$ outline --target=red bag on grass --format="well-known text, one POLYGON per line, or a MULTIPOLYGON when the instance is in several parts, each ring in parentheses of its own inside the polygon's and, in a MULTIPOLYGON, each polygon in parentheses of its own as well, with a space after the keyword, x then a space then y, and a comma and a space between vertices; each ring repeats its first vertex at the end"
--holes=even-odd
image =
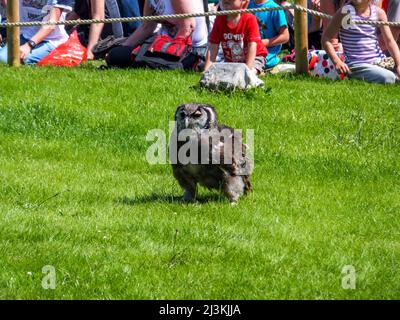
POLYGON ((68 40, 64 43, 59 46, 52 51, 36 65, 40 66, 54 66, 71 67, 76 66, 83 62, 87 59, 87 49, 80 43, 77 32, 75 30, 70 36, 68 40))
POLYGON ((138 46, 132 51, 131 58, 134 63, 133 67, 148 67, 154 69, 162 69, 167 70, 180 69, 184 69, 183 61, 191 52, 192 41, 190 37, 186 38, 180 37, 172 38, 167 35, 154 35, 146 40, 142 45, 138 46))
POLYGON ((179 61, 188 54, 192 42, 190 37, 186 38, 178 37, 173 39, 167 35, 158 35, 148 49, 148 53, 153 56, 165 57, 170 59, 179 61))

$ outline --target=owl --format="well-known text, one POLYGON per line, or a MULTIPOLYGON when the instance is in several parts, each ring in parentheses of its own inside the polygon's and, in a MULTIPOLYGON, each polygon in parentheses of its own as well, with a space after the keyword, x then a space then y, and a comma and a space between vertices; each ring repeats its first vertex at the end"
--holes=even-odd
POLYGON ((246 147, 242 142, 242 136, 241 132, 218 123, 216 111, 211 105, 201 104, 185 104, 177 107, 175 114, 175 127, 169 145, 169 154, 173 175, 184 190, 184 201, 195 201, 197 194, 197 186, 201 185, 210 189, 216 189, 223 193, 232 204, 236 204, 241 195, 246 194, 252 190, 249 178, 253 168, 253 162, 246 154, 246 147))

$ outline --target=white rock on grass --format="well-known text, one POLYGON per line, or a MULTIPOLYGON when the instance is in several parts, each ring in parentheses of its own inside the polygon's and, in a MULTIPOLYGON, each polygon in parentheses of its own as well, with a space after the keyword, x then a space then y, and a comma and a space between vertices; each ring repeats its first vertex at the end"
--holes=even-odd
POLYGON ((242 63, 213 63, 210 67, 202 76, 200 80, 200 85, 203 87, 214 90, 241 89, 248 89, 256 87, 264 87, 264 82, 260 79, 259 79, 255 73, 248 68, 246 64, 242 63))

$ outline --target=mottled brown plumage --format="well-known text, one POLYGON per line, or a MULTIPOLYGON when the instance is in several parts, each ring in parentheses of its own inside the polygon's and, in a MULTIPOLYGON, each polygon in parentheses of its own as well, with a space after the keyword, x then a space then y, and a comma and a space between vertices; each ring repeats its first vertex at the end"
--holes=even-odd
POLYGON ((253 168, 253 164, 246 154, 246 146, 242 144, 242 134, 229 127, 218 123, 216 112, 212 106, 203 104, 186 104, 177 107, 175 114, 175 129, 170 142, 170 158, 174 176, 184 190, 184 200, 190 201, 196 198, 198 184, 208 188, 220 190, 232 203, 236 203, 240 196, 252 190, 249 177, 253 168), (179 135, 184 137, 181 142, 177 139, 179 135), (183 154, 188 158, 182 157, 183 154))

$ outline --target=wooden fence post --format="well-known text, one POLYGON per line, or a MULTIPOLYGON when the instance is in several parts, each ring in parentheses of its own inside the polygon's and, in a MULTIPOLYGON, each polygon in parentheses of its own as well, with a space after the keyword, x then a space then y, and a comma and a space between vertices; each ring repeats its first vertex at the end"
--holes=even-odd
MULTIPOLYGON (((20 27, 7 27, 7 37, 8 57, 8 61, 9 65, 16 67, 20 66, 20 54, 19 50, 20 46, 20 27)), ((19 16, 19 0, 8 0, 7 7, 7 22, 19 22, 20 17, 19 16)))
MULTIPOLYGON (((296 73, 301 74, 308 73, 308 24, 307 13, 299 10, 295 10, 295 35, 296 67, 296 73)), ((296 0, 296 4, 303 7, 307 7, 307 0, 296 0)))

